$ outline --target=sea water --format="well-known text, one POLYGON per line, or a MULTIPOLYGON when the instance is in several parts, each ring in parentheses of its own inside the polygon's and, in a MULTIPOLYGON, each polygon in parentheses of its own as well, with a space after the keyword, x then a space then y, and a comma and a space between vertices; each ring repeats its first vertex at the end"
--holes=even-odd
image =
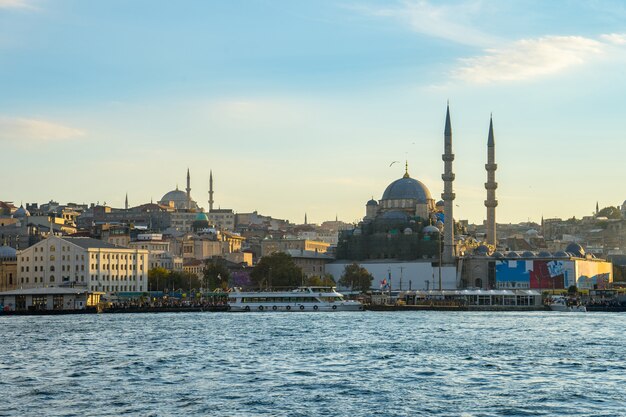
POLYGON ((104 314, 100 315, 0 317, 0 415, 83 416, 115 416, 126 415, 171 416, 219 415, 230 416, 345 416, 464 415, 468 416, 571 415, 615 416, 626 415, 626 403, 623 392, 626 382, 626 314, 530 312, 519 313, 415 312, 104 314))

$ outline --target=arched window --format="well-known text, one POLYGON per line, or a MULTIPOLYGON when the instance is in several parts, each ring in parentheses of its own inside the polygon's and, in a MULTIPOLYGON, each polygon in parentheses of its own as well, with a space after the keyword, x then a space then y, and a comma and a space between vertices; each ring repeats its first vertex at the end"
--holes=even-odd
POLYGON ((55 271, 55 269, 54 265, 51 265, 50 267, 50 271, 53 272, 55 271))
POLYGON ((50 261, 55 261, 55 256, 54 255, 50 255, 50 261))
POLYGON ((482 288, 482 279, 478 278, 475 281, 475 286, 479 288, 482 288))
POLYGON ((51 251, 49 252, 55 252, 55 246, 53 245, 51 245, 49 250, 51 251))
POLYGON ((50 275, 49 280, 50 282, 54 282, 55 280, 55 279, 54 275, 50 275))

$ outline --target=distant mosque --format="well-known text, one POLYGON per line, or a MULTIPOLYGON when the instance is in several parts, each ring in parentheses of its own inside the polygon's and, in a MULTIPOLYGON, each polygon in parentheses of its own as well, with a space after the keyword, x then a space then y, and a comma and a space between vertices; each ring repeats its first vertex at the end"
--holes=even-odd
MULTIPOLYGON (((455 195, 453 188, 455 176, 452 165, 455 156, 452 150, 452 132, 449 105, 446 110, 446 116, 444 132, 444 152, 442 156, 444 171, 441 177, 444 183, 444 189, 439 202, 435 202, 427 186, 410 176, 407 161, 404 175, 387 186, 380 200, 371 199, 366 203, 365 217, 353 231, 347 232, 340 237, 337 252, 337 258, 357 260, 388 259, 405 260, 431 258, 441 255, 443 264, 454 264, 460 252, 455 237, 457 226, 454 221, 453 210, 455 195)), ((487 181, 485 185, 487 196, 485 203, 487 210, 486 235, 485 243, 496 247, 496 227, 495 210, 497 203, 495 192, 497 185, 495 181, 495 143, 492 123, 491 118, 487 143, 487 181)))
POLYGON ((158 203, 160 205, 171 207, 177 210, 196 211, 201 211, 198 205, 191 196, 191 181, 189 169, 187 171, 187 185, 186 192, 178 189, 178 184, 175 190, 170 191, 165 194, 158 203))

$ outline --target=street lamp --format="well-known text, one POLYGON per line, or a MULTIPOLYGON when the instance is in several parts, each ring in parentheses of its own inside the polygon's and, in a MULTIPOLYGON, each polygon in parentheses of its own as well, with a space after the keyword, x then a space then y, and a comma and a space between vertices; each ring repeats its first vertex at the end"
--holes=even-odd
POLYGON ((442 291, 442 273, 441 269, 442 259, 441 234, 442 235, 441 231, 439 231, 438 236, 438 247, 439 261, 438 270, 439 286, 439 290, 442 291))

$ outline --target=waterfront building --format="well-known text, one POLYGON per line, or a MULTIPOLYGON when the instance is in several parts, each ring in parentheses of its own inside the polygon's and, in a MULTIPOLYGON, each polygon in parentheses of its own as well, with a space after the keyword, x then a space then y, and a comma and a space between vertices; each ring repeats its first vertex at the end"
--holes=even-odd
POLYGON ((18 271, 18 287, 25 288, 66 286, 84 287, 91 291, 99 291, 109 293, 121 291, 147 291, 148 251, 143 249, 133 249, 116 246, 96 239, 85 237, 64 237, 52 236, 17 253, 18 271))
POLYGON ((17 250, 7 245, 0 246, 0 291, 7 291, 17 288, 17 250))
POLYGON ((611 262, 596 258, 592 255, 586 253, 580 245, 572 243, 563 251, 551 253, 547 251, 535 252, 530 251, 518 252, 498 252, 489 253, 486 247, 479 248, 474 254, 463 259, 463 267, 461 277, 461 287, 466 288, 499 289, 526 289, 549 290, 563 290, 575 285, 580 290, 608 289, 613 283, 613 267, 611 262))
POLYGON ((39 288, 19 289, 0 292, 0 306, 7 311, 41 311, 84 310, 88 307, 95 307, 99 303, 102 293, 98 292, 92 292, 84 288, 40 287, 39 288))

